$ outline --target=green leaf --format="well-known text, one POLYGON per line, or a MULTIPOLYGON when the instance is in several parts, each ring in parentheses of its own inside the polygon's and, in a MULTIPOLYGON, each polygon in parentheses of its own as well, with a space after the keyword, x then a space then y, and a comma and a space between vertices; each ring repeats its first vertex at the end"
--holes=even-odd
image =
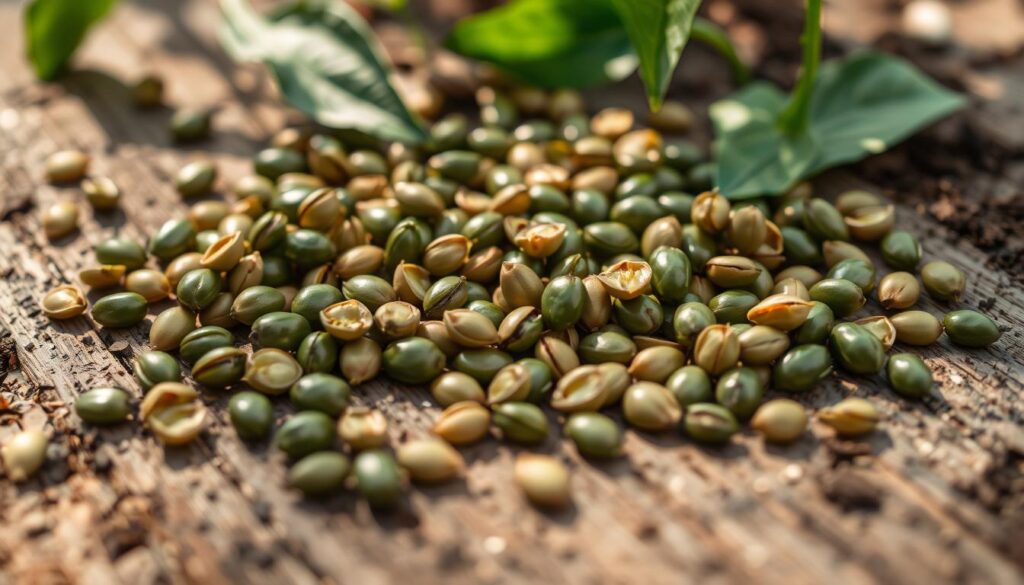
POLYGON ((418 119, 408 111, 390 80, 392 72, 372 31, 359 15, 341 1, 307 0, 285 5, 265 18, 254 12, 247 0, 221 0, 225 21, 221 31, 222 46, 238 60, 263 62, 273 74, 286 101, 325 126, 358 130, 383 139, 412 143, 421 143, 427 136, 418 119))
POLYGON ((689 37, 692 23, 701 0, 611 0, 640 59, 639 72, 645 86, 651 110, 656 110, 660 107, 683 49, 689 37))
POLYGON ((462 55, 491 63, 525 82, 544 87, 585 87, 623 78, 633 71, 637 62, 628 37, 610 3, 605 0, 515 0, 509 4, 460 20, 444 42, 448 48, 462 55))
POLYGON ((727 99, 714 103, 709 111, 715 130, 714 152, 717 163, 717 185, 722 193, 731 199, 742 199, 777 192, 780 185, 788 187, 798 181, 813 163, 816 151, 814 141, 809 132, 792 136, 781 131, 777 124, 779 114, 786 106, 786 97, 778 88, 767 82, 754 82, 727 99))
POLYGON ((863 52, 852 56, 841 62, 830 62, 822 68, 811 105, 811 130, 821 143, 820 152, 810 171, 810 175, 841 164, 859 160, 868 155, 885 151, 912 135, 919 129, 956 111, 967 103, 963 97, 942 87, 906 61, 881 53, 863 52))
POLYGON ((888 149, 923 127, 961 108, 965 103, 963 97, 940 86, 903 60, 880 53, 865 52, 823 65, 810 99, 807 131, 793 135, 785 132, 776 121, 787 105, 784 93, 764 81, 753 84, 729 98, 713 104, 710 111, 716 134, 715 151, 718 167, 717 184, 725 196, 736 199, 783 193, 798 181, 838 165, 853 162, 888 149))
POLYGON ((26 46, 27 55, 37 76, 45 80, 53 79, 59 74, 84 38, 90 27, 102 19, 115 4, 117 0, 31 0, 26 6, 24 14, 26 46))

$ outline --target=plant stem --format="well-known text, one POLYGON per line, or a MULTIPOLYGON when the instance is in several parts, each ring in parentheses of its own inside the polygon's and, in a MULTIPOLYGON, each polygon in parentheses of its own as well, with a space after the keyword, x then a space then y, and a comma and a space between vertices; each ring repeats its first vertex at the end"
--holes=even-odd
POLYGON ((741 84, 745 84, 750 79, 750 72, 747 66, 740 58, 726 32, 714 22, 698 16, 693 21, 690 34, 692 39, 708 45, 728 61, 736 81, 741 84))
POLYGON ((806 19, 801 41, 803 52, 802 71, 785 110, 780 114, 778 122, 783 131, 790 135, 797 135, 806 131, 809 122, 810 104, 821 56, 821 20, 822 0, 806 0, 806 19))

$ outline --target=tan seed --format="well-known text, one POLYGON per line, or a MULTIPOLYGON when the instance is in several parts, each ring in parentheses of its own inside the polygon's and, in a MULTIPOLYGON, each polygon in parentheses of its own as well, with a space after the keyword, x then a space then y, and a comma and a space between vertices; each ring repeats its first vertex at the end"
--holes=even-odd
POLYGON ((531 502, 536 505, 549 508, 561 508, 567 506, 571 500, 569 485, 569 473, 563 464, 553 457, 529 453, 524 453, 517 456, 514 471, 514 477, 517 484, 531 502))

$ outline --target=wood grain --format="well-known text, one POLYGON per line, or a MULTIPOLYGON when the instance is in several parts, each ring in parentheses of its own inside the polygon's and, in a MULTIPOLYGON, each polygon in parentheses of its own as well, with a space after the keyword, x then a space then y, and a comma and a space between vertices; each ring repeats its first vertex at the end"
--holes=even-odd
MULTIPOLYGON (((412 491, 396 513, 374 513, 352 492, 312 503, 283 488, 284 459, 266 444, 244 445, 225 420, 226 395, 205 394, 216 421, 192 447, 164 449, 136 423, 106 430, 83 427, 68 407, 76 395, 95 385, 115 383, 141 395, 131 379, 131 360, 146 347, 148 324, 127 331, 104 330, 86 317, 54 324, 41 315, 37 301, 50 286, 76 280, 76 271, 92 261, 91 246, 114 233, 142 239, 165 220, 186 210, 168 180, 183 161, 211 156, 227 181, 248 171, 248 159, 285 117, 263 90, 264 79, 228 62, 214 43, 214 3, 162 1, 123 5, 93 36, 78 59, 79 69, 59 85, 36 84, 21 59, 17 6, 0 4, 0 251, 0 380, 8 406, 0 414, 0 441, 19 428, 44 428, 53 435, 47 466, 37 479, 19 486, 0 480, 0 583, 502 583, 539 582, 612 583, 768 582, 773 583, 1020 583, 1024 556, 1024 435, 1020 397, 1024 380, 1024 292, 1001 273, 986 267, 986 256, 905 207, 899 209, 900 226, 920 236, 929 257, 944 258, 964 268, 970 280, 968 304, 982 307, 1008 331, 991 350, 964 351, 944 341, 921 352, 936 373, 941 386, 920 404, 896 398, 881 378, 835 378, 798 400, 815 410, 848 395, 870 396, 886 416, 881 430, 863 442, 837 441, 820 425, 791 448, 769 447, 749 431, 725 449, 703 449, 679 437, 627 432, 626 457, 607 463, 587 462, 556 437, 540 447, 564 460, 573 472, 574 506, 564 513, 544 514, 526 505, 511 483, 511 462, 518 449, 493 440, 464 450, 470 468, 463 482, 412 491), (75 189, 48 186, 39 174, 48 153, 69 146, 94 154, 96 171, 108 174, 125 190, 123 213, 84 216, 80 234, 49 244, 39 230, 38 209, 56 199, 81 197, 75 189), (172 148, 165 129, 169 111, 141 113, 129 107, 122 82, 147 70, 165 75, 173 103, 217 106, 216 138, 193 149, 172 148)), ((438 410, 425 391, 378 381, 357 388, 356 399, 386 411, 394 443, 425 432, 438 410)), ((856 184, 851 177, 836 172, 817 185, 826 196, 856 184)), ((275 405, 279 419, 290 411, 284 402, 275 405)), ((925 303, 937 315, 949 308, 925 303)))

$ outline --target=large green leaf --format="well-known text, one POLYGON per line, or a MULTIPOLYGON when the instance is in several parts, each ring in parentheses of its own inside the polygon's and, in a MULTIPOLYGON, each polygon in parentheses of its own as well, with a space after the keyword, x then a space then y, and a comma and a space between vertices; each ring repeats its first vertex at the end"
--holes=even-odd
POLYGON ((636 66, 636 57, 615 10, 607 0, 516 0, 506 5, 460 20, 445 40, 448 48, 465 56, 489 62, 526 82, 545 87, 587 87, 622 78, 630 74, 636 66))
POLYGON ((639 57, 639 74, 645 86, 651 110, 656 110, 660 107, 683 49, 689 37, 693 20, 701 0, 611 0, 639 57))
POLYGON ((238 60, 263 62, 272 72, 286 101, 325 126, 358 130, 383 139, 414 143, 425 141, 426 134, 417 118, 408 111, 390 80, 392 73, 372 31, 362 18, 340 0, 307 0, 283 6, 266 19, 253 11, 247 0, 221 0, 225 21, 221 34, 222 45, 238 60))
POLYGON ((723 194, 734 199, 753 197, 776 191, 779 187, 792 185, 803 177, 814 161, 816 149, 811 134, 803 133, 792 136, 780 131, 777 121, 780 112, 785 108, 787 98, 778 88, 767 82, 754 82, 732 96, 713 104, 709 111, 717 138, 714 145, 714 152, 717 163, 717 185, 723 194))
POLYGON ((103 18, 117 1, 115 0, 32 0, 26 4, 24 15, 26 47, 27 55, 37 76, 42 79, 51 80, 59 74, 84 38, 89 28, 103 18))
POLYGON ((757 83, 712 106, 710 112, 716 133, 715 150, 718 168, 717 183, 724 195, 735 199, 783 193, 798 181, 835 166, 855 161, 890 148, 923 127, 964 106, 962 97, 938 85, 905 61, 885 54, 866 52, 823 65, 809 102, 809 114, 806 130, 798 133, 785 132, 777 121, 788 103, 780 90, 766 83, 757 83))

